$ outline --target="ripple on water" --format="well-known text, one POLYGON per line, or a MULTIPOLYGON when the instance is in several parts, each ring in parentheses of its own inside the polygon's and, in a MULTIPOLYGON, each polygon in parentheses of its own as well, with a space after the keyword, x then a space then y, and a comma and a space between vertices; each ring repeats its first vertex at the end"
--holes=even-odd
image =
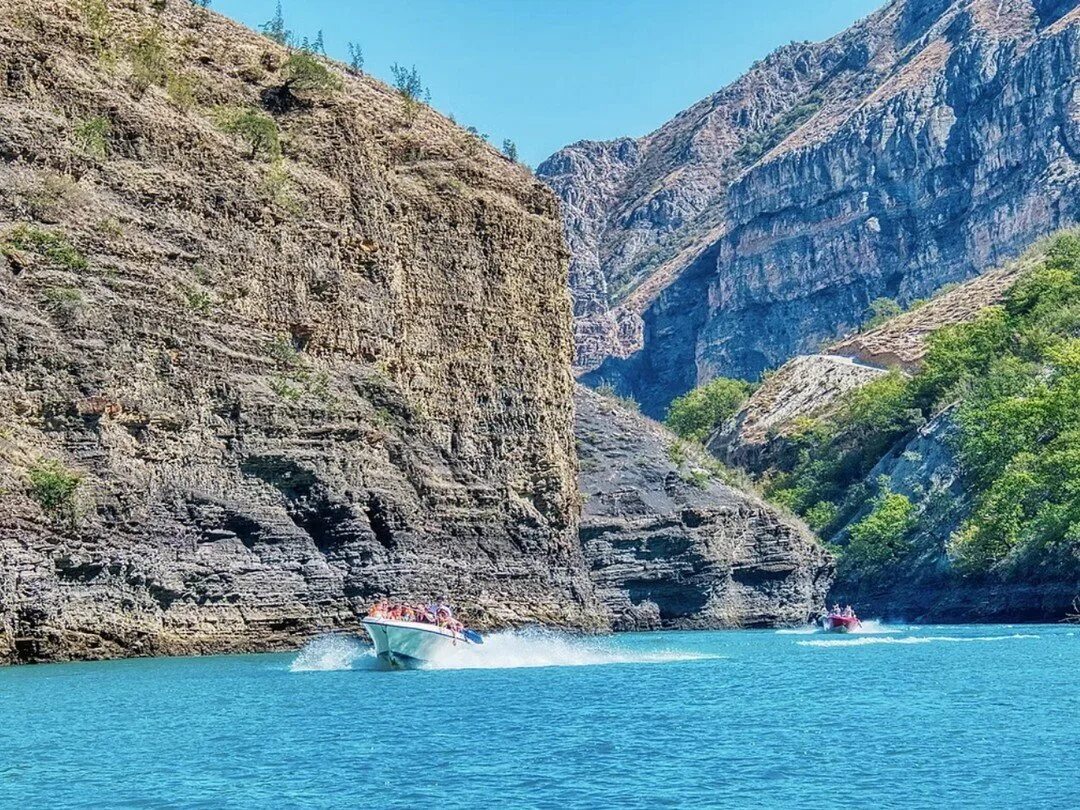
POLYGON ((850 637, 809 640, 795 642, 801 646, 824 647, 852 647, 874 645, 907 645, 946 642, 989 642, 1019 639, 1034 639, 1040 636, 1032 634, 1012 634, 993 636, 935 636, 877 637, 850 637))

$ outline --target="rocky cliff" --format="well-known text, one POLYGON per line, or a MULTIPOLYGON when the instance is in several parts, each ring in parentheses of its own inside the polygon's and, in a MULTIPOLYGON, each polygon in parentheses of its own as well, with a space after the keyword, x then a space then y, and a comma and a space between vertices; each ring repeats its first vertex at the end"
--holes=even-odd
POLYGON ((589 628, 607 623, 594 598, 576 537, 577 480, 572 432, 570 303, 565 292, 567 258, 552 194, 528 174, 428 108, 412 109, 389 88, 319 60, 291 61, 287 50, 191 3, 169 2, 161 14, 127 3, 0 0, 0 489, 0 662, 275 648, 320 630, 355 627, 359 611, 378 595, 422 597, 451 592, 479 626, 534 620, 589 628))
POLYGON ((832 560, 803 525, 759 499, 724 482, 714 462, 655 423, 587 389, 579 388, 576 397, 576 423, 583 505, 580 533, 584 553, 600 598, 611 612, 618 629, 653 629, 663 627, 748 627, 801 624, 819 615, 833 572, 832 560))
POLYGON ((788 45, 752 67, 745 76, 642 139, 568 146, 537 170, 564 199, 578 312, 578 367, 588 381, 607 380, 638 399, 648 413, 659 416, 672 397, 715 375, 753 377, 860 325, 869 301, 881 296, 909 301, 1003 261, 1039 236, 1078 218, 1080 9, 1070 0, 896 0, 828 42, 788 45))
POLYGON ((1040 247, 1028 251, 1023 257, 948 288, 878 326, 850 335, 823 348, 823 353, 796 356, 768 375, 735 416, 708 438, 708 450, 727 463, 759 473, 790 449, 786 438, 799 427, 800 419, 822 415, 845 395, 894 369, 906 374, 917 371, 926 352, 928 337, 943 327, 973 320, 987 307, 1001 302, 1008 290, 1024 272, 1031 270, 1043 257, 1040 247))
POLYGON ((0 663, 283 648, 317 632, 351 629, 376 598, 425 599, 448 593, 479 628, 537 622, 580 629, 790 623, 814 611, 831 574, 831 560, 796 523, 724 485, 669 478, 705 474, 660 460, 667 437, 648 421, 607 410, 586 395, 578 426, 591 463, 613 464, 611 479, 578 478, 573 412, 571 301, 566 291, 568 255, 553 193, 528 173, 434 111, 318 55, 284 48, 194 4, 0 0, 0 619, 0 663), (595 492, 579 538, 580 484, 595 492), (621 505, 629 487, 655 514, 621 505), (632 470, 629 460, 646 457, 653 469, 632 470))

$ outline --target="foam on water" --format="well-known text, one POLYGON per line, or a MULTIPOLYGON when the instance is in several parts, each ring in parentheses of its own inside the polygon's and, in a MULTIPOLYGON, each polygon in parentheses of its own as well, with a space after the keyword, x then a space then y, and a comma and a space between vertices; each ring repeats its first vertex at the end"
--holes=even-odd
POLYGON ((300 651, 288 669, 293 672, 316 671, 332 671, 375 667, 376 660, 373 649, 362 643, 357 637, 341 634, 333 634, 318 637, 308 642, 300 651))
POLYGON ((854 632, 859 635, 869 635, 896 634, 901 632, 903 628, 888 626, 877 620, 867 620, 861 622, 861 627, 854 632))
MULTIPOLYGON (((485 636, 483 645, 460 645, 448 649, 440 656, 426 663, 423 668, 431 670, 528 668, 628 664, 654 664, 715 658, 719 656, 674 650, 650 651, 630 650, 613 637, 585 637, 538 629, 499 632, 485 636)), ((372 648, 353 636, 335 634, 318 637, 307 643, 288 668, 293 672, 350 670, 379 668, 379 663, 372 648)))
POLYGON ((442 655, 426 664, 424 669, 490 669, 581 666, 623 664, 654 664, 715 658, 711 655, 672 650, 649 652, 625 648, 615 637, 583 637, 539 629, 526 629, 500 632, 485 636, 483 646, 463 645, 448 650, 442 655))
MULTIPOLYGON (((860 635, 894 634, 902 632, 902 628, 889 626, 875 620, 864 620, 858 630, 854 630, 849 634, 860 635)), ((780 629, 775 632, 782 635, 805 635, 825 632, 819 625, 806 625, 801 627, 780 629)))
POLYGON ((1014 634, 995 636, 935 636, 877 637, 869 636, 850 638, 852 637, 801 641, 795 642, 801 646, 826 647, 849 647, 884 644, 908 645, 941 642, 986 642, 1038 638, 1038 635, 1028 634, 1014 634))

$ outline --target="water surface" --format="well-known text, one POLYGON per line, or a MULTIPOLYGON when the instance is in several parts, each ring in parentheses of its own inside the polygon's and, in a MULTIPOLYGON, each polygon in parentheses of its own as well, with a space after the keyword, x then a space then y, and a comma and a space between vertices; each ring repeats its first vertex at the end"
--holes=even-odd
POLYGON ((0 807, 276 807, 662 807, 689 806, 790 807, 1075 807, 1080 790, 1080 627, 1020 626, 871 627, 868 633, 842 637, 791 631, 626 634, 597 640, 528 633, 497 634, 476 657, 461 652, 425 671, 380 672, 367 649, 348 638, 322 639, 299 654, 141 660, 0 669, 0 807))

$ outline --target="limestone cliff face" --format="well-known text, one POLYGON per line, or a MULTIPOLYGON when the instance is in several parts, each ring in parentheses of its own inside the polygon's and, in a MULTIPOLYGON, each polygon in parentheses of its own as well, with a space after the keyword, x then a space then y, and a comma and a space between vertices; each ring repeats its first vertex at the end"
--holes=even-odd
POLYGON ((607 621, 594 601, 577 539, 577 484, 572 431, 570 303, 565 291, 567 258, 552 194, 527 174, 426 107, 412 121, 397 95, 372 79, 341 75, 342 88, 325 92, 286 91, 286 50, 222 18, 177 1, 159 15, 110 2, 103 18, 80 13, 94 3, 0 1, 0 489, 0 662, 281 647, 318 630, 356 627, 359 611, 378 595, 421 598, 449 592, 480 626, 535 620, 589 628, 607 621), (57 501, 42 475, 56 468, 82 481, 57 501))
MULTIPOLYGON (((1080 8, 1062 0, 895 0, 850 30, 824 43, 789 46, 755 66, 742 79, 638 142, 634 168, 614 176, 598 221, 588 221, 590 231, 604 234, 597 251, 572 258, 575 265, 595 254, 608 285, 613 320, 640 319, 637 345, 616 344, 602 356, 590 345, 578 354, 579 367, 635 396, 648 412, 658 416, 673 396, 717 374, 752 377, 859 325, 869 301, 883 295, 907 301, 999 263, 1041 235, 1080 218, 1078 148, 1080 141, 1080 8)), ((603 148, 575 145, 552 160, 565 165, 569 152, 582 163, 603 148)))
POLYGON ((832 577, 833 561, 799 521, 784 516, 758 498, 727 485, 710 472, 708 462, 660 426, 582 387, 577 390, 576 426, 584 504, 580 531, 583 549, 601 600, 611 612, 618 629, 760 626, 803 623, 819 615, 832 577))

